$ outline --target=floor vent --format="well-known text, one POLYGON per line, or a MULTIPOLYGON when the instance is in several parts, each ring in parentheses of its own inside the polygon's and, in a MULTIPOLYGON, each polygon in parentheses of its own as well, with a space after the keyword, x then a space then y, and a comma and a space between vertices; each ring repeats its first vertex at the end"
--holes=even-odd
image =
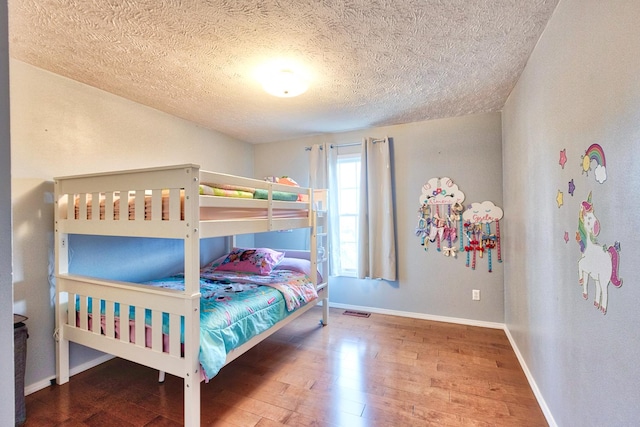
POLYGON ((346 315, 358 317, 363 317, 367 318, 370 317, 371 313, 359 311, 355 311, 347 310, 342 314, 346 315))

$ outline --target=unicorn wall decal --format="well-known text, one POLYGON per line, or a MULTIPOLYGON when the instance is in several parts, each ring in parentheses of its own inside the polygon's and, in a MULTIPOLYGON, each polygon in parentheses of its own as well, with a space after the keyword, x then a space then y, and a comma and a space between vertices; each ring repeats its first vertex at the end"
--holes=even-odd
POLYGON ((588 299, 588 282, 590 277, 594 280, 596 289, 593 305, 606 315, 608 299, 608 284, 610 283, 619 288, 622 284, 622 280, 618 276, 620 242, 615 242, 613 246, 599 245, 596 238, 600 231, 600 222, 594 214, 591 193, 589 193, 587 200, 581 203, 576 239, 583 254, 578 263, 579 282, 583 289, 583 298, 588 299))

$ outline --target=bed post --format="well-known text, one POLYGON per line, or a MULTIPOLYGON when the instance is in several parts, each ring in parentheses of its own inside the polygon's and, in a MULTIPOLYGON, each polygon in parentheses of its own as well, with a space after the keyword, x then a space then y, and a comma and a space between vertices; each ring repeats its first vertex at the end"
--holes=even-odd
POLYGON ((64 338, 62 326, 65 322, 65 320, 67 301, 62 301, 60 292, 56 292, 56 316, 54 337, 56 344, 56 383, 59 385, 67 383, 69 380, 70 375, 69 364, 69 341, 64 338))
POLYGON ((185 297, 186 313, 185 319, 184 354, 186 371, 184 375, 184 426, 200 426, 200 365, 199 360, 200 338, 200 281, 199 200, 199 168, 191 166, 186 169, 184 216, 186 226, 184 244, 185 297))
POLYGON ((199 307, 200 303, 199 298, 191 300, 191 305, 190 310, 193 315, 193 319, 185 319, 185 342, 193 344, 185 346, 185 360, 187 367, 184 378, 184 426, 200 426, 200 376, 199 353, 199 321, 200 312, 199 307), (194 332, 194 328, 189 326, 189 320, 197 325, 198 330, 194 332), (194 320, 196 316, 198 320, 194 320), (194 342, 196 347, 194 350, 194 342))
MULTIPOLYGON (((56 384, 63 384, 69 382, 69 341, 65 339, 62 326, 66 323, 68 300, 67 294, 62 294, 60 290, 60 286, 56 280, 55 287, 55 324, 54 337, 56 345, 56 384)), ((54 183, 54 221, 54 248, 55 278, 60 274, 68 273, 69 254, 68 253, 68 234, 59 232, 59 224, 61 212, 59 203, 62 196, 60 186, 60 182, 56 180, 54 183)))
POLYGON ((328 294, 329 290, 327 286, 325 289, 325 296, 322 301, 323 305, 322 322, 323 326, 327 326, 328 324, 329 312, 329 301, 328 294))
POLYGON ((69 363, 69 341, 65 339, 63 325, 66 324, 67 318, 68 297, 65 293, 64 295, 56 289, 55 306, 55 324, 54 337, 56 345, 56 383, 59 385, 67 383, 69 380, 70 374, 69 363))

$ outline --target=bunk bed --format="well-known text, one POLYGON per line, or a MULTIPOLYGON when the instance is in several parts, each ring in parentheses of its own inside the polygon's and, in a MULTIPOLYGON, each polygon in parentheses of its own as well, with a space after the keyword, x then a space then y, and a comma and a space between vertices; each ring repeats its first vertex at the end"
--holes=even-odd
POLYGON ((323 305, 322 324, 326 326, 328 315, 328 274, 326 258, 326 191, 297 187, 201 170, 197 164, 182 165, 54 178, 55 196, 56 356, 56 382, 61 385, 69 381, 69 343, 73 342, 171 374, 184 378, 184 423, 188 426, 200 425, 200 381, 210 379, 218 370, 279 329, 297 318, 321 301, 323 305), (304 228, 309 230, 309 250, 276 252, 286 259, 305 259, 309 266, 304 275, 317 297, 291 298, 293 306, 266 330, 248 331, 245 336, 223 352, 223 360, 206 374, 200 354, 208 351, 203 344, 210 338, 201 338, 201 312, 210 311, 205 284, 215 282, 230 283, 225 279, 215 277, 222 264, 229 264, 241 249, 236 248, 227 256, 200 267, 200 239, 291 229, 304 228), (170 239, 180 239, 184 245, 184 270, 179 276, 143 283, 132 283, 71 274, 69 267, 69 236, 75 234, 170 239))

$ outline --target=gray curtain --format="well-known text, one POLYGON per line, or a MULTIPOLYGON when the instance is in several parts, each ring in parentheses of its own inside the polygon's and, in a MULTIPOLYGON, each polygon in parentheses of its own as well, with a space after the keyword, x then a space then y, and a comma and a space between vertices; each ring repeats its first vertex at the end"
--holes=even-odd
POLYGON ((326 176, 327 172, 326 156, 327 148, 324 144, 314 144, 311 148, 309 162, 310 160, 309 169, 309 187, 316 189, 326 189, 328 184, 326 176))
POLYGON ((384 279, 391 281, 396 281, 396 259, 394 213, 391 173, 390 142, 388 138, 381 140, 375 140, 371 138, 365 138, 362 145, 359 229, 359 249, 358 278, 384 279))

